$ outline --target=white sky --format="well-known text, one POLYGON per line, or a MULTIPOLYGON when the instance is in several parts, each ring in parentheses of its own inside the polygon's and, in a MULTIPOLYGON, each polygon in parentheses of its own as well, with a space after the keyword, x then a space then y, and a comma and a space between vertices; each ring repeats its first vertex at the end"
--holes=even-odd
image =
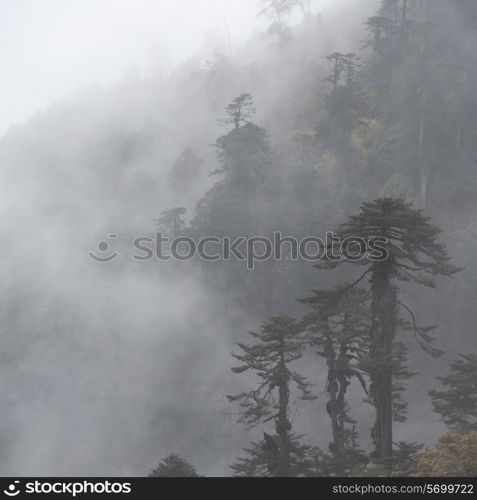
POLYGON ((240 41, 252 31, 256 22, 257 0, 0 0, 0 135, 13 123, 21 123, 36 111, 49 105, 54 99, 67 96, 82 86, 97 82, 107 86, 120 79, 125 70, 133 64, 144 71, 159 55, 173 64, 202 49, 206 32, 215 31, 220 37, 225 35, 225 16, 233 39, 240 41))
MULTIPOLYGON (((225 18, 233 42, 241 42, 259 26, 257 19, 258 0, 0 0, 0 135, 12 124, 21 123, 56 99, 69 96, 77 89, 96 82, 108 86, 121 78, 127 68, 134 65, 144 72, 160 54, 163 60, 174 64, 201 50, 207 33, 215 33, 220 37, 225 37, 225 18)), ((316 0, 322 4, 331 4, 333 0, 316 0)))

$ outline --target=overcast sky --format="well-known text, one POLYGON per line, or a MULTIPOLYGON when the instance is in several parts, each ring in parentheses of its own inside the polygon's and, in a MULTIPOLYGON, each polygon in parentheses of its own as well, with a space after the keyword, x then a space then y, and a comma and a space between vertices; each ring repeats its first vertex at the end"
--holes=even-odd
MULTIPOLYGON (((134 65, 144 72, 160 58, 170 66, 201 50, 207 37, 225 37, 227 24, 233 42, 240 43, 264 22, 257 21, 258 0, 0 0, 0 135, 11 125, 22 123, 37 111, 45 108, 56 99, 66 97, 87 85, 97 83, 107 86, 119 80, 126 70, 134 65)), ((333 0, 315 0, 315 5, 331 4, 333 0)))
POLYGON ((226 20, 232 37, 239 41, 249 34, 256 24, 257 0, 0 0, 0 135, 13 123, 21 123, 37 110, 48 106, 54 99, 67 96, 82 86, 97 82, 106 86, 117 81, 128 67, 135 65, 144 71, 160 56, 172 64, 200 50, 211 32, 224 37, 226 20))

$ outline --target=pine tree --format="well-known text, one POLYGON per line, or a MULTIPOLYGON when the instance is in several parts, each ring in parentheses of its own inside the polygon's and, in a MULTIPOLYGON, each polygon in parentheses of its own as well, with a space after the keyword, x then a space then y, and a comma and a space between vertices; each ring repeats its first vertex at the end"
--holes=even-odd
POLYGON ((242 373, 252 369, 259 379, 256 389, 233 396, 228 396, 229 401, 239 403, 242 413, 239 421, 251 428, 263 423, 274 421, 275 435, 264 433, 264 440, 252 443, 250 448, 245 449, 246 457, 240 458, 231 468, 237 476, 262 476, 283 477, 298 476, 306 474, 310 466, 309 458, 310 448, 300 443, 300 437, 293 433, 290 418, 290 392, 292 384, 297 388, 300 399, 305 400, 313 399, 310 389, 310 385, 302 375, 290 369, 289 365, 301 358, 305 345, 300 324, 293 319, 285 316, 280 316, 263 323, 260 333, 248 332, 258 342, 252 345, 237 343, 243 353, 232 355, 242 364, 232 369, 234 373, 242 373))
POLYGON ((316 449, 316 463, 314 467, 320 477, 355 477, 364 471, 369 461, 369 457, 361 448, 358 443, 358 434, 356 430, 356 425, 353 423, 352 427, 347 430, 347 444, 344 455, 338 456, 331 446, 326 452, 320 449, 316 449))
POLYGON ((331 421, 332 441, 329 447, 328 468, 334 475, 343 476, 350 473, 356 465, 364 465, 366 458, 356 445, 355 421, 350 417, 348 404, 346 398, 348 388, 353 378, 358 379, 366 392, 366 383, 359 367, 359 360, 367 345, 370 324, 369 311, 367 304, 367 292, 344 284, 330 291, 321 290, 313 292, 313 296, 299 301, 311 307, 313 311, 304 317, 303 322, 309 332, 311 345, 318 349, 318 354, 326 359, 328 371, 326 389, 328 394, 327 411, 331 421))
POLYGON ((253 98, 249 93, 243 93, 234 99, 227 105, 226 110, 227 118, 218 121, 224 125, 233 124, 235 129, 238 129, 245 124, 250 123, 256 111, 254 107, 253 98))
POLYGON ((413 475, 413 472, 417 464, 417 459, 418 453, 422 451, 423 446, 421 443, 400 441, 395 444, 393 459, 393 476, 409 477, 413 475))
POLYGON ((387 51, 389 51, 392 46, 396 28, 392 20, 387 17, 381 16, 373 16, 366 21, 365 25, 368 35, 365 44, 367 46, 372 47, 373 51, 381 57, 385 56, 387 51))
POLYGON ((360 58, 354 53, 348 53, 346 54, 335 52, 326 57, 332 64, 333 68, 331 74, 327 76, 324 80, 331 83, 334 89, 341 85, 351 84, 356 81, 359 70, 359 62, 360 58))
POLYGON ((436 391, 429 392, 433 402, 434 410, 441 415, 442 420, 455 432, 462 433, 477 432, 477 354, 470 353, 468 354, 460 354, 460 359, 456 360, 451 366, 452 373, 443 377, 438 377, 438 379, 446 388, 446 390, 436 391))
POLYGON ((187 209, 183 207, 176 207, 162 212, 156 220, 156 224, 159 229, 165 232, 169 236, 178 236, 184 230, 185 226, 185 222, 182 217, 187 213, 187 209))
POLYGON ((238 193, 242 196, 254 194, 254 190, 270 163, 269 158, 271 151, 267 131, 251 121, 256 111, 253 105, 253 97, 249 94, 245 93, 233 99, 226 107, 228 118, 219 121, 224 124, 233 124, 234 128, 226 134, 218 138, 214 145, 217 159, 219 163, 219 168, 213 171, 213 175, 224 174, 224 184, 234 193, 238 193))
MULTIPOLYGON (((259 235, 269 236, 270 209, 277 197, 279 181, 274 166, 275 159, 270 147, 268 134, 265 129, 245 119, 245 115, 252 116, 252 110, 242 106, 239 117, 234 114, 235 99, 229 112, 229 123, 234 123, 236 118, 239 125, 218 138, 214 145, 218 167, 210 173, 219 178, 198 203, 195 216, 190 225, 190 234, 197 238, 214 236, 230 238, 232 242, 238 239, 259 235)), ((239 291, 238 298, 240 305, 252 309, 263 317, 268 317, 274 314, 273 307, 273 286, 274 274, 271 269, 278 267, 262 262, 263 266, 257 272, 249 273, 243 261, 233 251, 225 264, 216 263, 209 267, 207 278, 214 282, 214 287, 220 282, 225 290, 231 287, 239 291)), ((241 244, 237 251, 243 255, 246 244, 241 244)))
POLYGON ((186 461, 186 460, 175 454, 170 454, 161 461, 157 467, 150 472, 149 477, 200 477, 193 466, 186 461))
MULTIPOLYGON (((371 312, 370 346, 367 360, 363 363, 369 373, 370 381, 370 399, 376 409, 376 419, 372 434, 375 449, 374 456, 376 461, 391 469, 393 452, 393 420, 396 413, 396 390, 403 389, 396 382, 407 378, 410 374, 406 368, 404 345, 395 341, 399 327, 410 328, 421 346, 434 356, 443 354, 431 346, 430 328, 421 328, 417 326, 414 312, 399 300, 399 289, 395 282, 399 280, 431 287, 435 287, 434 276, 451 276, 460 270, 451 265, 445 246, 437 241, 441 231, 429 222, 429 218, 422 215, 422 211, 413 209, 411 204, 399 199, 382 198, 362 205, 360 213, 352 217, 340 227, 336 234, 342 242, 349 238, 360 238, 372 246, 371 241, 380 241, 379 250, 372 258, 364 258, 369 250, 360 245, 349 262, 367 268, 353 285, 355 286, 366 277, 370 276, 371 312), (409 316, 408 322, 400 320, 399 309, 409 316)), ((335 261, 330 267, 340 265, 335 261)))
POLYGON ((363 134, 367 129, 367 118, 369 114, 369 96, 363 90, 360 80, 360 65, 359 58, 353 53, 344 54, 336 52, 327 57, 332 65, 332 72, 324 79, 333 85, 331 92, 326 96, 325 105, 325 115, 318 125, 317 132, 321 143, 327 150, 339 162, 343 175, 339 182, 347 188, 350 194, 356 192, 356 175, 358 170, 355 165, 359 159, 355 146, 354 138, 363 134))
POLYGON ((221 179, 211 188, 199 202, 197 208, 197 214, 192 223, 193 230, 201 235, 231 236, 238 235, 242 236, 256 232, 257 228, 253 228, 253 222, 257 217, 257 212, 253 213, 252 206, 260 186, 265 185, 270 175, 271 167, 271 153, 267 131, 263 128, 249 121, 254 113, 252 97, 248 94, 242 94, 231 102, 225 109, 229 117, 221 122, 229 124, 235 124, 234 128, 226 134, 219 137, 214 144, 216 156, 218 161, 218 168, 211 172, 212 175, 220 175, 221 179))
POLYGON ((225 180, 230 183, 233 188, 239 190, 239 192, 245 194, 254 192, 254 187, 260 182, 260 178, 264 175, 269 164, 270 147, 266 130, 252 123, 247 123, 242 127, 234 129, 227 134, 218 138, 215 144, 217 158, 221 167, 211 173, 216 174, 225 174, 225 180))

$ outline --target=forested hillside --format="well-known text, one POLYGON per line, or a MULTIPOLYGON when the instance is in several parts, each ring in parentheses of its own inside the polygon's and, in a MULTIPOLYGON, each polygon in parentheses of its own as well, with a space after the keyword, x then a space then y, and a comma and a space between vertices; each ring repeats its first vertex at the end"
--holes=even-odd
POLYGON ((344 2, 323 15, 304 0, 262 0, 256 9, 269 26, 240 47, 227 40, 181 64, 167 76, 147 77, 131 74, 111 88, 92 87, 9 130, 0 140, 0 187, 3 218, 0 397, 4 410, 0 419, 1 469, 3 475, 179 475, 297 476, 464 475, 457 465, 438 462, 451 443, 468 444, 466 475, 474 474, 477 422, 477 342, 475 332, 477 289, 477 147, 477 3, 473 0, 395 0, 344 2), (320 258, 295 259, 286 244, 282 258, 256 259, 252 270, 241 259, 189 260, 134 259, 131 243, 135 238, 154 238, 156 231, 169 238, 275 238, 275 232, 301 241, 333 232, 342 239, 383 237, 387 259, 334 259, 328 251, 320 258), (95 262, 87 253, 112 251, 119 255, 108 263, 95 262))

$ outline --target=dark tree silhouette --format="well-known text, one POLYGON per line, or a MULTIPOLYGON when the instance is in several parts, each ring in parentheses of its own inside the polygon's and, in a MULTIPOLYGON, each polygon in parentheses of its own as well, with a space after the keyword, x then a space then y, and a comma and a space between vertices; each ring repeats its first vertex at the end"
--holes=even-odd
MULTIPOLYGON (((370 399, 376 410, 376 419, 372 433, 375 449, 374 458, 391 470, 393 451, 393 419, 396 415, 396 390, 400 388, 395 382, 406 379, 410 375, 405 368, 405 355, 404 346, 396 340, 399 327, 412 331, 421 346, 431 355, 437 356, 443 353, 431 347, 430 331, 435 327, 419 328, 411 308, 399 300, 399 289, 396 282, 400 280, 430 287, 435 287, 434 276, 451 276, 460 270, 450 264, 450 260, 444 244, 437 242, 441 231, 419 210, 413 209, 411 204, 399 199, 382 198, 362 205, 359 213, 353 216, 338 229, 337 234, 343 242, 349 238, 359 238, 368 242, 375 238, 380 238, 384 252, 380 258, 356 260, 358 253, 362 258, 368 250, 364 248, 357 248, 351 263, 366 268, 354 286, 368 276, 370 280, 371 308, 370 346, 367 360, 361 362, 361 367, 369 372, 370 380, 370 399), (400 320, 399 309, 409 316, 409 321, 400 320)), ((335 262, 330 267, 340 265, 335 262)))
POLYGON ((290 419, 290 385, 295 385, 302 400, 314 399, 310 391, 310 385, 302 375, 290 369, 289 365, 301 357, 305 346, 300 324, 291 318, 283 316, 274 318, 263 324, 260 333, 249 332, 258 343, 252 345, 238 344, 243 353, 233 355, 242 365, 232 369, 235 373, 242 373, 251 370, 257 375, 259 381, 256 389, 233 396, 228 396, 229 401, 239 403, 243 413, 239 421, 251 427, 274 420, 275 435, 264 434, 263 441, 252 443, 252 447, 245 450, 247 457, 238 459, 237 463, 231 466, 236 475, 260 475, 277 477, 302 476, 307 472, 309 448, 300 444, 299 439, 292 431, 292 425, 290 419))
POLYGON ((170 454, 161 461, 157 467, 150 472, 149 477, 200 477, 193 466, 186 461, 186 460, 175 454, 170 454))
POLYGON ((461 354, 459 359, 452 363, 451 368, 451 374, 438 378, 446 390, 434 391, 429 392, 433 402, 434 410, 441 415, 442 420, 453 430, 460 433, 464 433, 477 432, 477 354, 471 353, 467 354, 461 354))

